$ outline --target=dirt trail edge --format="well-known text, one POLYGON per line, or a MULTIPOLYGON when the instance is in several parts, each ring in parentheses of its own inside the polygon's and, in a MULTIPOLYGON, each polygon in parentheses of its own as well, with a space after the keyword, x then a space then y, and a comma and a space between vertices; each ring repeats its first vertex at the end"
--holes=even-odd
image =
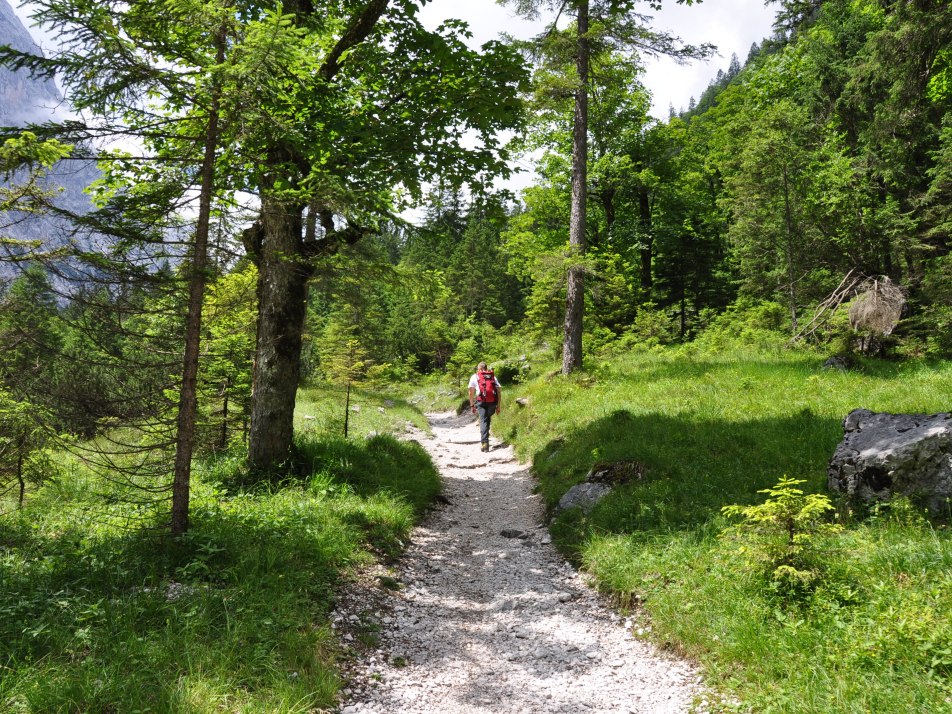
POLYGON ((416 529, 396 575, 403 588, 389 593, 377 587, 369 599, 347 598, 335 616, 338 627, 351 630, 379 625, 379 642, 357 665, 341 711, 345 714, 467 714, 474 713, 539 714, 588 712, 654 714, 689 712, 702 693, 697 674, 690 664, 661 653, 632 635, 632 622, 616 615, 555 550, 542 523, 543 508, 527 468, 516 460, 511 449, 493 440, 490 453, 480 452, 478 426, 472 416, 448 414, 429 415, 434 435, 414 434, 440 468, 447 502, 416 529))

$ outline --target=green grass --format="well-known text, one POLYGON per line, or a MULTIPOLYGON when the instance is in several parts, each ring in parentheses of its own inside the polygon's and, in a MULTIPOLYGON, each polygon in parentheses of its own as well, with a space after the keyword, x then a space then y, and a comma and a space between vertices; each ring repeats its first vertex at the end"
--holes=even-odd
MULTIPOLYGON (((110 487, 74 465, 33 493, 24 511, 0 519, 0 712, 245 712, 249 713, 310 712, 334 706, 340 683, 337 665, 343 651, 327 621, 340 582, 372 558, 399 552, 414 523, 439 490, 439 477, 422 447, 383 435, 347 440, 308 433, 299 438, 299 455, 308 468, 276 485, 241 490, 241 455, 226 455, 197 464, 193 475, 192 526, 185 541, 175 542, 163 537, 156 512, 101 495, 110 487)), ((394 418, 405 422, 413 412, 402 405, 393 409, 394 418)))
POLYGON ((456 381, 447 382, 445 375, 437 373, 428 377, 422 378, 419 384, 405 385, 400 388, 408 394, 408 401, 424 413, 437 413, 457 410, 465 400, 468 405, 468 375, 456 381))
POLYGON ((839 518, 848 527, 825 546, 823 581, 808 599, 790 603, 773 592, 763 574, 752 570, 734 543, 718 536, 728 524, 719 511, 724 505, 763 501, 757 491, 773 485, 784 475, 805 479, 807 492, 825 492, 827 463, 842 435, 842 418, 853 408, 898 412, 946 412, 952 387, 952 364, 867 362, 855 373, 821 369, 822 357, 795 353, 701 355, 690 349, 626 355, 590 368, 584 376, 541 378, 513 390, 530 399, 530 407, 506 409, 493 425, 533 466, 547 504, 551 506, 596 463, 630 460, 640 463, 644 478, 618 488, 587 516, 569 511, 551 523, 557 544, 594 574, 600 586, 625 604, 638 602, 651 624, 651 637, 702 662, 712 685, 741 702, 732 708, 759 713, 952 712, 952 538, 947 527, 909 515, 906 505, 865 520, 840 507, 839 518))
POLYGON ((361 437, 373 434, 403 434, 408 423, 425 431, 430 428, 418 405, 411 404, 398 386, 383 392, 353 387, 350 396, 350 411, 346 410, 346 387, 329 383, 305 387, 299 391, 295 410, 295 430, 297 434, 306 436, 310 434, 344 436, 345 413, 348 421, 348 436, 361 437))

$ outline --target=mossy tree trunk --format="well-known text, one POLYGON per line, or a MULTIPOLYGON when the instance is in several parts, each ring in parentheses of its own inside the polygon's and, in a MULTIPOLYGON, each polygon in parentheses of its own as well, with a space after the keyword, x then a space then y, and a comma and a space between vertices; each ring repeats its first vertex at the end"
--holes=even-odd
POLYGON ((257 340, 253 377, 248 463, 252 470, 261 472, 270 470, 290 457, 293 440, 293 417, 296 395, 299 384, 308 281, 314 268, 302 251, 302 224, 303 206, 285 204, 266 195, 262 199, 261 226, 263 237, 259 252, 257 340))

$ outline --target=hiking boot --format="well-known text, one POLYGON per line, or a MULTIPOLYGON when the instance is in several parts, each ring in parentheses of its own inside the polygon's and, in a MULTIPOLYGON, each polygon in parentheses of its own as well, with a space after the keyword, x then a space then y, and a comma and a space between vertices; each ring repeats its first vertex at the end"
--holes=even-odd
POLYGON ((482 442, 481 447, 481 451, 484 452, 488 452, 489 450, 489 443, 487 442, 482 442))

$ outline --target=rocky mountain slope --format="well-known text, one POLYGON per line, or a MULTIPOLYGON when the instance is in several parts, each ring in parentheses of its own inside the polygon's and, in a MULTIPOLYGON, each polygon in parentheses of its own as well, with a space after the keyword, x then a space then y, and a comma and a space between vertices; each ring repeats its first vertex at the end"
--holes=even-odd
MULTIPOLYGON (((41 80, 31 77, 28 72, 20 71, 15 72, 0 66, 0 126, 20 126, 31 121, 47 119, 62 100, 53 80, 41 80)), ((7 45, 19 51, 41 53, 40 49, 6 0, 0 0, 0 45, 7 45)))
MULTIPOLYGON (((19 127, 31 123, 40 123, 53 117, 55 111, 62 110, 62 97, 53 80, 35 78, 24 70, 14 71, 0 66, 0 126, 19 127)), ((58 192, 55 200, 57 205, 75 212, 87 210, 90 204, 85 188, 100 175, 92 162, 63 161, 47 177, 47 185, 58 192)), ((45 247, 56 247, 74 239, 69 226, 65 221, 43 216, 27 216, 17 213, 0 214, 0 235, 22 240, 42 240, 45 247)), ((6 0, 0 0, 0 45, 7 45, 18 50, 39 53, 40 49, 6 0)), ((9 262, 9 255, 0 255, 0 276, 8 277, 16 272, 17 267, 9 262)))

